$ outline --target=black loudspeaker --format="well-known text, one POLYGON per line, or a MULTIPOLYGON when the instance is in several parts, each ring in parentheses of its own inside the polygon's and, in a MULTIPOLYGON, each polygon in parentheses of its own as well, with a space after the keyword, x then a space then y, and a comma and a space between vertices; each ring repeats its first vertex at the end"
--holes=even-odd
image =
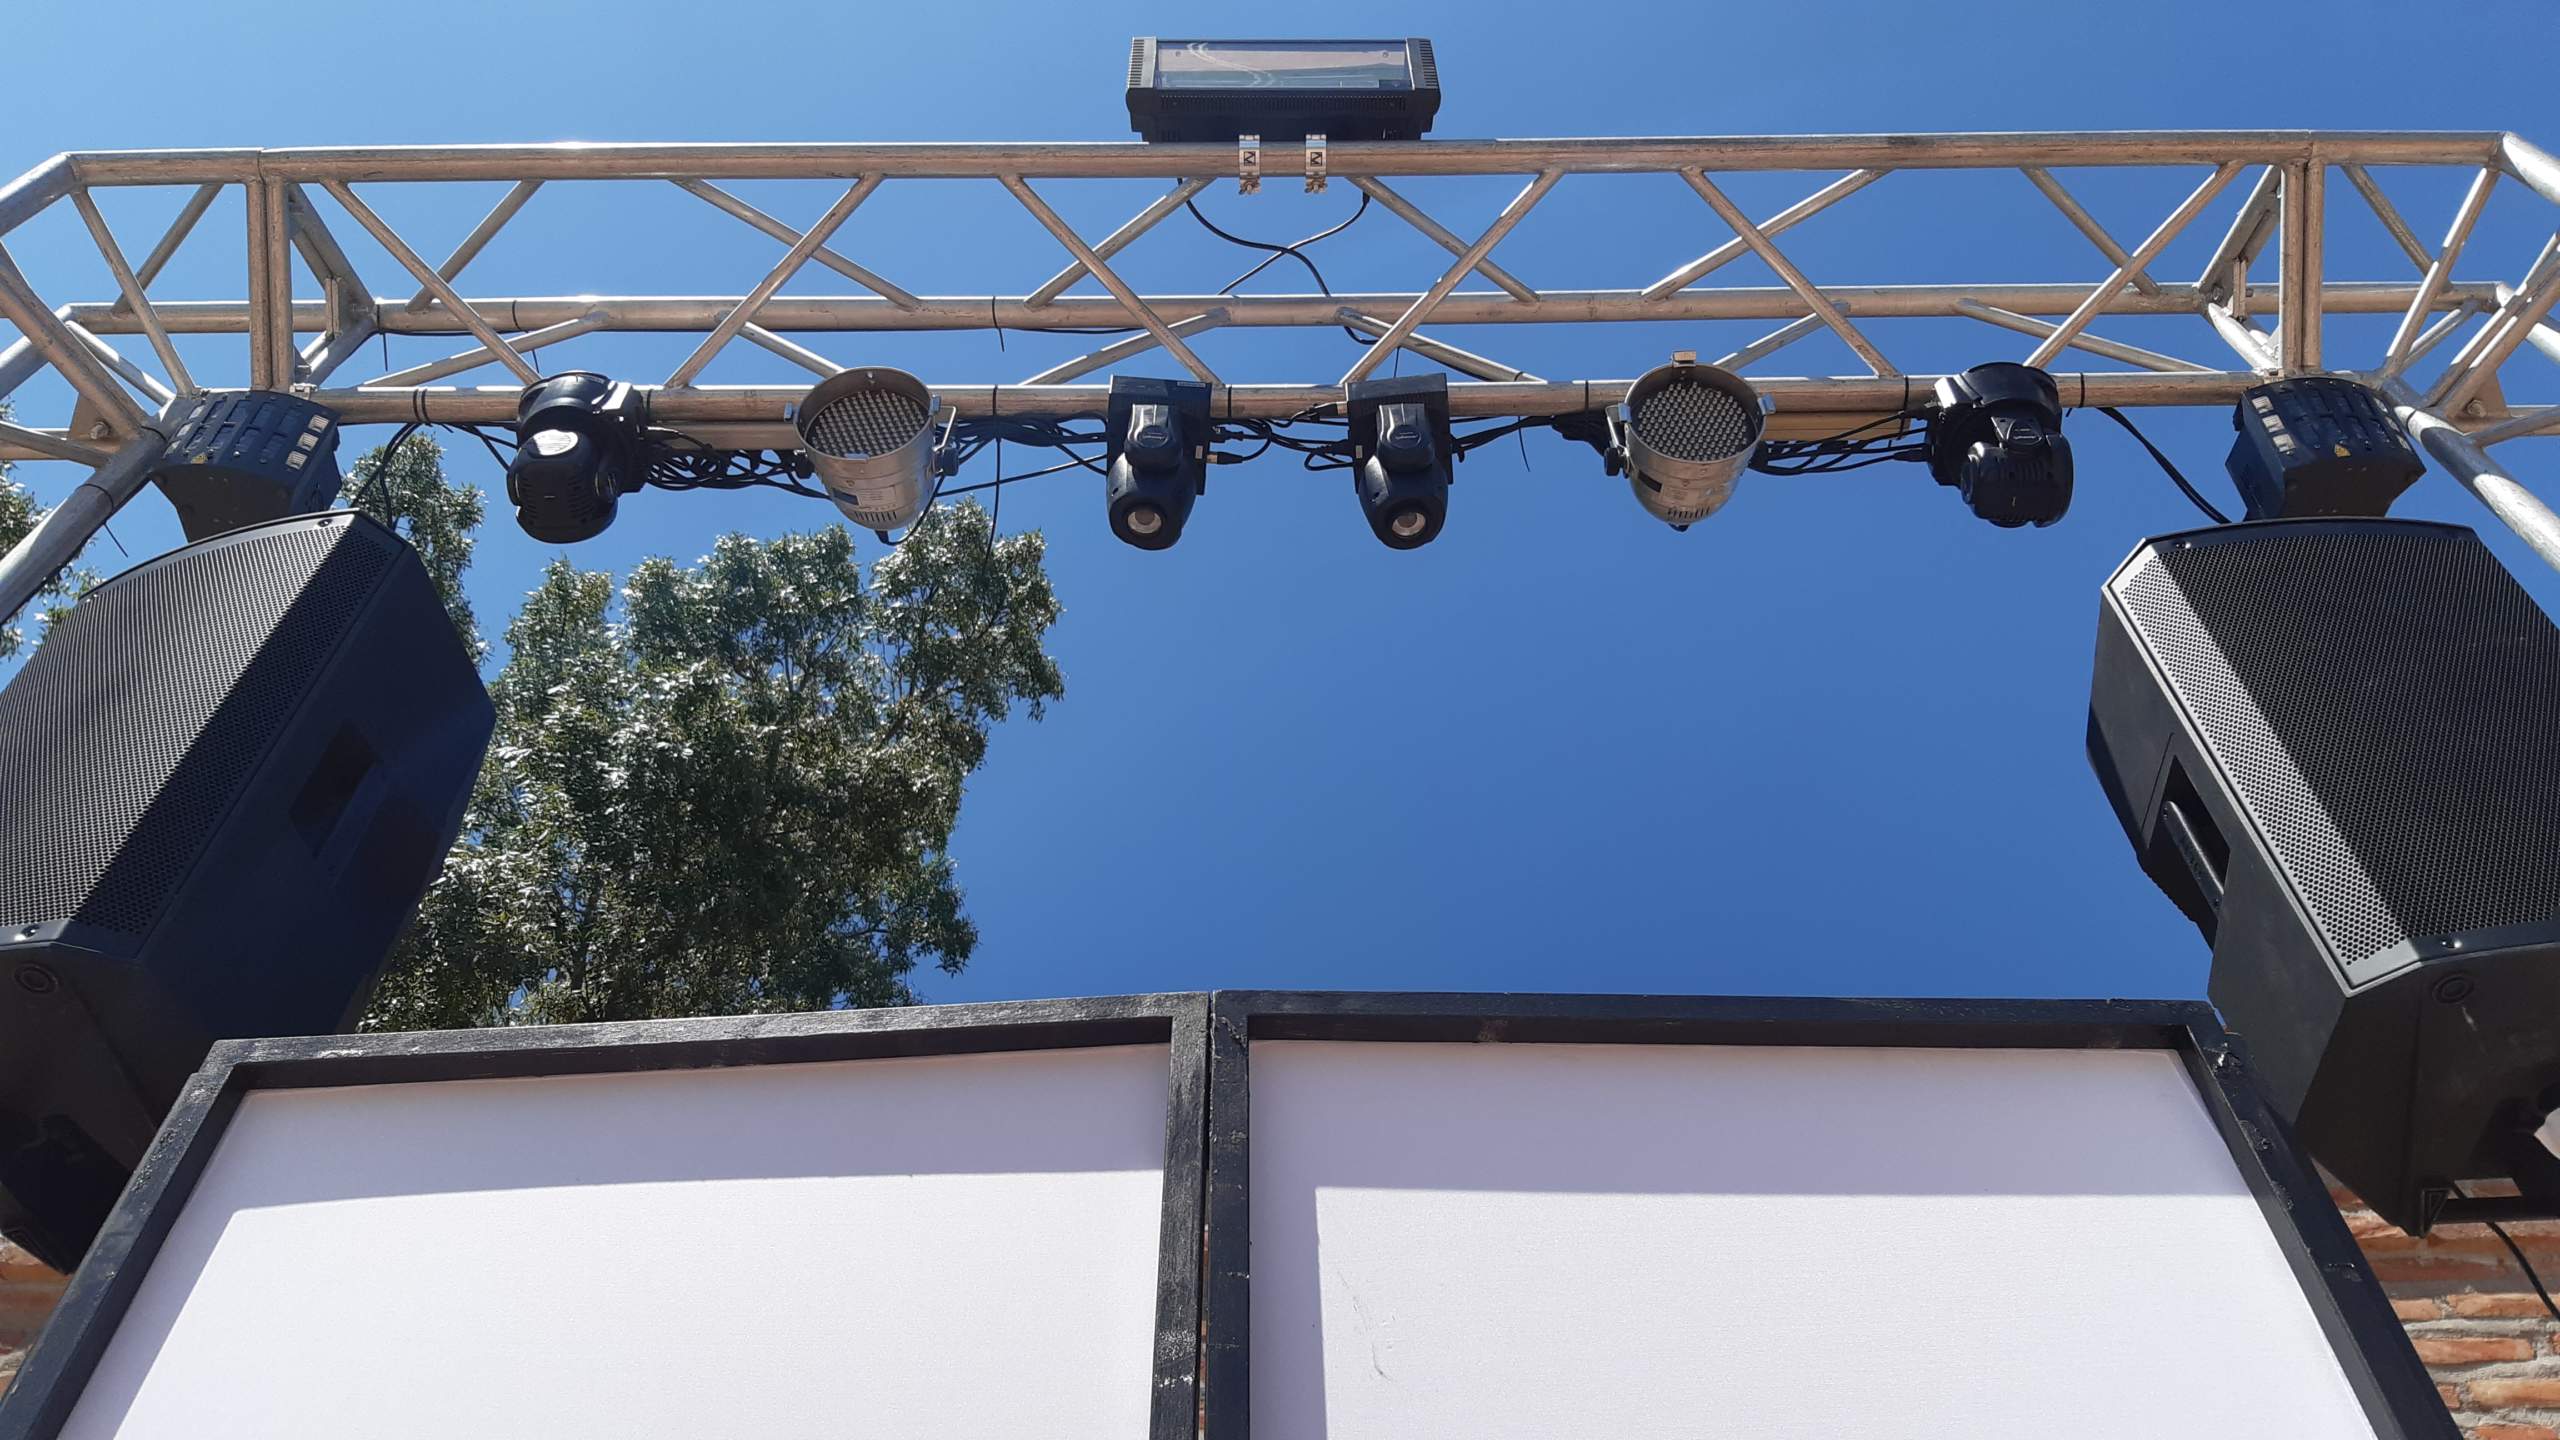
POLYGON ((139 566, 90 591, 0 694, 0 1053, 0 1230, 58 1269, 77 1261, 182 1085, 216 1038, 334 1032, 352 1020, 453 840, 493 726, 492 705, 417 556, 390 531, 349 511, 278 520, 205 540, 139 566))
POLYGON ((2560 1201, 2560 1164, 2530 1133, 2560 1098, 2560 701, 2560 632, 2469 529, 2425 523, 2341 518, 2243 524, 2147 540, 2104 588, 2088 737, 2091 760, 2146 870, 2214 944, 2209 995, 2250 1051, 2309 1151, 2393 1223, 2422 1233, 2455 1182, 2508 1176, 2547 1202, 2560 1201))

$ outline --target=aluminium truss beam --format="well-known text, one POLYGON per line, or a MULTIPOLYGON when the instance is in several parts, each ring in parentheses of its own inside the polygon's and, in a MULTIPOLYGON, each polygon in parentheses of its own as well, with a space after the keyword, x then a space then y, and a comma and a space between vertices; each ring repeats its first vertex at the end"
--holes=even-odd
POLYGON ((1151 349, 1211 384, 1218 414, 1281 419, 1330 402, 1400 348, 1474 378, 1451 386, 1456 415, 1537 417, 1601 408, 1623 398, 1624 379, 1538 379, 1518 364, 1540 326, 1747 320, 1775 326, 1726 357, 1751 371, 1803 338, 1828 331, 1872 373, 1746 377, 1805 423, 1902 409, 1939 377, 1893 358, 1916 319, 1969 327, 1989 347, 2043 363, 2094 356, 2056 377, 2071 404, 2222 405, 2269 374, 2341 373, 2385 380, 2429 450, 2524 533, 2540 503, 2485 461, 2482 445, 2555 431, 2549 398, 2509 410, 2503 366, 2525 349, 2560 360, 2560 335, 2542 322, 2560 300, 2560 270, 2511 268, 2465 244, 2498 177, 2560 207, 2560 158, 2501 132, 2224 131, 1460 140, 1330 146, 1327 166, 1448 257, 1405 287, 1318 295, 1162 293, 1143 282, 1136 241, 1235 167, 1230 146, 1109 143, 526 145, 84 152, 58 156, 0 187, 0 310, 23 338, 0 352, 0 396, 49 365, 83 398, 85 434, 21 413, 0 435, 0 458, 95 459, 134 434, 146 416, 118 380, 152 399, 202 383, 302 387, 355 423, 510 421, 517 387, 541 373, 526 351, 624 331, 694 335, 688 359, 650 394, 656 416, 719 443, 787 446, 798 387, 706 384, 706 369, 739 338, 818 375, 839 363, 796 336, 1100 330, 1127 334, 1008 386, 972 379, 934 387, 959 414, 1077 417, 1100 413, 1107 387, 1070 381, 1151 349), (563 181, 678 187, 785 245, 780 263, 648 295, 472 295, 459 279, 540 188, 563 181), (1984 235, 1982 283, 1908 284, 1801 262, 1775 241, 1799 223, 1873 240, 1861 263, 1894 260, 1889 228, 1833 215, 1885 202, 1853 198, 1890 173, 1894 196, 1940 172, 1997 170, 2025 176, 2113 269, 2106 275, 2021 276, 1998 266, 1999 216, 1984 235), (916 179, 983 181, 1006 189, 1066 253, 983 293, 916 296, 829 244, 837 224, 873 189, 916 179), (1698 257, 1659 279, 1542 287, 1496 262, 1494 252, 1529 209, 1570 210, 1580 177, 1652 173, 1682 181, 1709 205, 1698 257), (223 189, 247 199, 248 282, 240 299, 157 300, 146 289, 223 189), (1222 384, 1189 337, 1242 349, 1259 330, 1347 326, 1371 343, 1347 374, 1222 384), (11 231, 70 196, 115 283, 107 297, 39 297, 4 248, 11 231), (512 187, 436 265, 357 191, 446 182, 502 182, 512 187), (2419 273, 2413 278, 2338 278, 2323 261, 2330 172, 2354 187, 2419 273), (2168 213, 2100 219, 2054 173, 2096 167, 2174 169, 2186 199, 2168 213), (92 194, 121 186, 194 186, 176 220, 140 266, 130 268, 92 194), (1397 188, 1416 178, 1468 176, 1528 183, 1470 242, 1397 188), (2395 168, 2457 169, 2471 186, 2432 255, 2386 191, 2395 168), (1168 180, 1172 186, 1098 240, 1083 235, 1048 198, 1083 180, 1168 180), (325 196, 410 274, 414 295, 364 294, 312 202, 325 196), (2175 317, 2238 357, 2223 370, 2098 334, 2134 317, 2175 317), (804 231, 736 197, 738 183, 792 180, 831 186, 836 205, 804 231), (1758 222, 1722 188, 1739 172, 1786 172, 1817 188, 1758 222), (2224 237, 2196 284, 2176 284, 2152 272, 2173 237, 2207 216, 2224 237), (459 337, 468 348, 366 377, 364 340, 373 335, 459 337), (2391 315, 2392 340, 2370 357, 2324 354, 2326 317, 2391 315), (191 374, 171 336, 242 336, 247 363, 226 374, 191 374), (1424 333, 1426 326, 1513 326, 1494 360, 1424 333), (803 265, 827 267, 863 294, 780 294, 803 265), (1757 255, 1783 284, 1701 284, 1726 262, 1757 255), (2421 383, 2409 369, 2482 315, 2443 373, 2421 383), (166 386, 109 343, 139 335, 171 374, 166 386), (322 272, 324 299, 294 295, 296 247, 322 272), (2490 268, 2495 279, 2457 275, 2457 262, 2490 268), (2251 274, 2261 251, 2272 251, 2275 274, 2251 274))

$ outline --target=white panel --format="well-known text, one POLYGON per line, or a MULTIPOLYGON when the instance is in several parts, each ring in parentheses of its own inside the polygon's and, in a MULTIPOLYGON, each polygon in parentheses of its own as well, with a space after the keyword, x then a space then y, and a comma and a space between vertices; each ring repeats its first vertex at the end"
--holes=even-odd
POLYGON ((1150 1400, 1168 1050, 1153 1046, 554 1078, 255 1092, 240 1107, 64 1434, 202 1440, 495 1437, 1066 1435, 1143 1437, 1150 1400))
POLYGON ((1254 1440, 1552 1440, 1558 1436, 1965 1440, 1996 1435, 2152 1440, 2165 1435, 2373 1435, 2266 1224, 2177 1060, 2163 1053, 1642 1046, 1370 1044, 1260 1041, 1251 1053, 1252 1421, 1254 1440))

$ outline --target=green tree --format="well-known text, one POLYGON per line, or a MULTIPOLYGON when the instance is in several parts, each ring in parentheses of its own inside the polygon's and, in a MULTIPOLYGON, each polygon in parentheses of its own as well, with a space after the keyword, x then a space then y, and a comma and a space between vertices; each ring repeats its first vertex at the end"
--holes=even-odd
POLYGON ((343 493, 363 512, 397 530, 419 554, 475 665, 485 658, 487 649, 461 583, 476 547, 475 531, 485 516, 484 498, 477 489, 445 479, 441 447, 431 437, 411 434, 394 447, 377 447, 359 459, 347 476, 343 493))
MULTIPOLYGON (((460 840, 388 969, 365 1024, 376 1029, 637 1018, 908 1003, 918 965, 959 971, 977 942, 947 850, 967 777, 985 758, 991 727, 1019 705, 1034 717, 1064 689, 1044 636, 1058 614, 1037 533, 998 538, 982 510, 964 505, 938 509, 862 576, 843 528, 762 541, 730 534, 693 566, 647 560, 617 593, 610 577, 555 560, 505 633, 511 654, 491 686, 498 728, 460 840)), ((354 484, 382 475, 365 507, 397 518, 425 555, 466 638, 477 641, 458 587, 480 498, 444 480, 431 450, 360 462, 354 484)))
MULTIPOLYGON (((9 464, 0 461, 0 555, 5 555, 33 530, 45 512, 38 507, 31 493, 11 477, 9 464)), ((90 572, 75 566, 54 577, 31 601, 47 626, 96 579, 90 572)), ((26 640, 23 610, 18 616, 0 619, 0 660, 12 659, 23 647, 26 640)), ((0 419, 6 419, 10 412, 5 402, 0 402, 0 419)))

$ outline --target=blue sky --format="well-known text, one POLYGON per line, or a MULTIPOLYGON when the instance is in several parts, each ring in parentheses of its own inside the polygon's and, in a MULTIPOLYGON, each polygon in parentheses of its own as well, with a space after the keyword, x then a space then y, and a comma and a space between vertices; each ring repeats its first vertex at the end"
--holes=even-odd
MULTIPOLYGON (((2080 493, 2059 527, 1995 532, 1913 466, 1825 478, 1747 477, 1730 508, 1683 536, 1657 525, 1581 449, 1546 435, 1485 449, 1462 469, 1442 539, 1406 555, 1372 541, 1342 480, 1274 459, 1219 471, 1176 550, 1142 555, 1108 537, 1095 481, 1079 472, 1009 490, 1005 526, 1043 528, 1067 616, 1054 636, 1070 692, 1044 723, 1007 725, 972 787, 955 851, 984 940, 967 975, 926 981, 942 1000, 1225 986, 2003 995, 2197 995, 2206 947, 2137 871, 2080 752, 2098 584, 2138 539, 2195 517, 2129 439, 2088 415, 2073 420, 2080 493)), ((1221 29, 1199 5, 522 5, 74 5, 27 0, 12 8, 0 172, 64 149, 530 140, 1116 139, 1127 36, 1221 29)), ((1478 3, 1237 10, 1231 29, 1432 36, 1446 88, 1441 137, 2196 127, 2508 128, 2560 146, 2538 0, 2463 5, 2465 31, 2517 41, 2453 52, 2399 5, 1651 5, 1593 11, 1478 3)), ((2018 176, 1892 176, 1783 242, 1820 281, 2099 280, 2105 264, 2018 176)), ((778 258, 774 244, 662 185, 551 187, 470 273, 469 293, 739 293, 778 258)), ((1024 292, 1064 258, 1000 190, 939 182, 890 186, 839 233, 836 247, 920 293, 1024 292)), ((1568 181, 1495 257, 1541 287, 1640 286, 1727 236, 1685 187, 1659 175, 1568 181)), ((1449 330, 1449 338, 1552 377, 1631 376, 1680 347, 1721 355, 1766 324, 1449 330)), ((832 519, 807 501, 652 493, 573 559, 619 573, 644 554, 699 555, 726 528, 771 534, 832 519)), ((1014 335, 811 339, 830 356, 975 382, 1018 379, 1093 342, 1014 335)), ((1420 289, 1446 258, 1379 211, 1316 252, 1336 289, 1420 289)), ((1201 351, 1236 379, 1332 378, 1353 354, 1338 333, 1211 335, 1201 351)), ((66 204, 7 241, 47 298, 105 298, 110 285, 66 204)), ((1249 261, 1176 217, 1123 262, 1142 287, 1210 290, 1249 261)), ((1355 197, 1275 185, 1250 200, 1213 186, 1202 206, 1230 230, 1291 239, 1346 215, 1355 197)), ((504 187, 372 187, 368 197, 426 253, 439 256, 504 187)), ((2201 174, 2082 172, 2064 178, 2122 241, 2134 243, 2201 174)), ((168 299, 240 294, 240 209, 228 196, 153 293, 168 299)), ((493 633, 548 557, 497 504, 471 585, 493 633)), ((2509 184, 2473 241, 2470 272, 2515 277, 2556 217, 2509 184)), ((1978 326, 1883 331, 1908 368, 2024 358, 2030 341, 1978 326)), ((2210 495, 2225 496, 2226 410, 2138 416, 2210 495)), ((2328 265, 2339 278, 2403 279, 2408 263, 2339 183, 2328 265)), ((546 354, 550 366, 663 377, 691 340, 601 337, 546 354)), ((2437 238, 2468 176, 2435 170, 2381 177, 2423 237, 2437 238)), ((1162 187, 1044 185, 1059 209, 1096 237, 1162 187)), ((1480 229, 1518 179, 1409 185, 1453 229, 1480 229)), ((2101 333, 2222 364, 2200 322, 2105 322, 2101 333)), ((138 258, 182 193, 107 194, 106 211, 138 258)), ((2439 472, 2398 513, 2495 525, 2439 472)), ((1727 190, 1762 215, 1830 176, 1733 176, 1727 190)), ((165 505, 146 497, 116 529, 137 558, 176 543, 165 505)), ((1853 373, 1846 349, 1818 335, 1762 366, 1764 373, 1853 373)), ((2190 277, 2239 200, 2235 188, 2157 269, 2190 277)), ((795 223, 816 216, 832 188, 766 184, 740 190, 795 223)), ((741 344, 706 379, 792 383, 799 374, 741 344)), ((198 375, 238 383, 245 348, 231 338, 186 346, 198 375)), ((337 227, 377 292, 409 293, 398 268, 345 223, 337 227)), ((2377 356, 2390 320, 2338 319, 2331 353, 2377 356)), ((2560 399, 2560 382, 2530 354, 2509 366, 2514 399, 2560 399)), ((2501 451, 2550 494, 2560 440, 2501 451)), ((2498 531, 2490 538, 2548 607, 2560 586, 2498 531)), ((20 392, 22 415, 58 424, 64 398, 48 377, 20 392)), ((49 501, 76 479, 52 463, 17 469, 49 501)), ((395 366, 461 348, 435 339, 390 347, 395 366)), ((840 293, 845 283, 812 266, 787 293, 840 293)), ((451 450, 458 474, 497 484, 477 448, 451 450)), ((1712 283, 1771 283, 1750 261, 1712 283)))

